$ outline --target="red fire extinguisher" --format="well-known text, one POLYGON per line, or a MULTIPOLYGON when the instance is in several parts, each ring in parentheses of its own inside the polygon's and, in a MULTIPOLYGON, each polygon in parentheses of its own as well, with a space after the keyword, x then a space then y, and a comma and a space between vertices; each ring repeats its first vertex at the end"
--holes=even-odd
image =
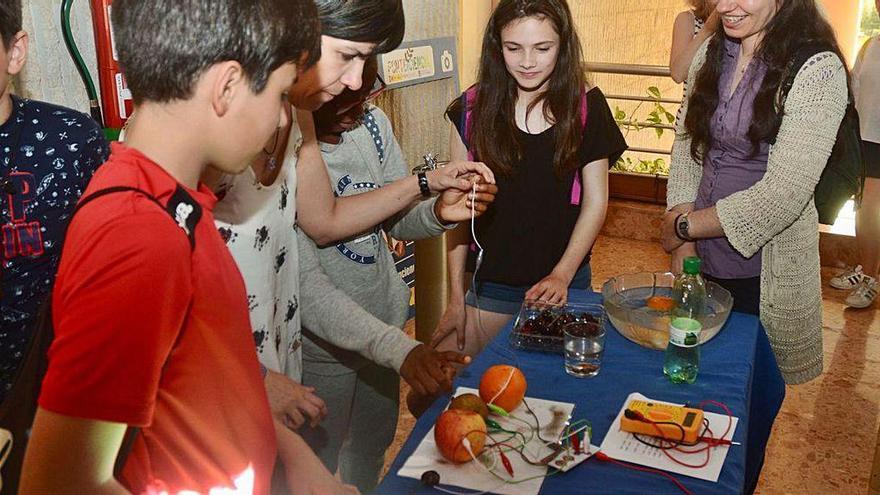
POLYGON ((91 116, 105 129, 108 138, 115 139, 127 120, 133 112, 133 104, 132 97, 120 69, 112 33, 111 13, 113 0, 91 0, 90 4, 93 23, 100 84, 100 97, 88 68, 81 55, 74 39, 70 23, 73 0, 61 0, 61 23, 65 44, 81 78, 88 96, 91 116))
POLYGON ((120 68, 113 38, 111 19, 112 0, 91 0, 92 11, 101 95, 101 106, 103 110, 104 126, 110 128, 121 129, 133 110, 133 104, 132 97, 120 68))

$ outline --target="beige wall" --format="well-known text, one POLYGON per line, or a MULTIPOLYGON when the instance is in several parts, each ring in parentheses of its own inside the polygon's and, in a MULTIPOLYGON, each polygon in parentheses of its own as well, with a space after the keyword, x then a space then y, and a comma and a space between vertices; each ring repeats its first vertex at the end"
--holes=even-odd
POLYGON ((829 20, 835 30, 841 49, 851 65, 858 50, 857 44, 859 27, 859 15, 862 3, 858 0, 820 0, 820 4, 823 6, 829 20))
MULTIPOLYGON (((88 112, 88 101, 85 90, 64 45, 60 24, 60 2, 56 0, 24 0, 23 5, 23 26, 30 36, 29 60, 24 70, 14 83, 16 93, 28 97, 48 101, 88 112)), ((73 33, 83 57, 95 78, 97 65, 89 4, 86 0, 73 2, 71 22, 73 33)))
POLYGON ((484 31, 492 12, 494 4, 493 0, 459 0, 459 6, 461 14, 459 44, 459 61, 461 87, 466 88, 475 82, 478 68, 481 47, 484 31))

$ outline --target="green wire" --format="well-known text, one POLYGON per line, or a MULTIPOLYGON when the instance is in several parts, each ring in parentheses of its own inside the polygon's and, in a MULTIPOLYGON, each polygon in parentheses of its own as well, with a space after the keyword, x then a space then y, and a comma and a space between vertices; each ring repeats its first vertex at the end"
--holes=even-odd
POLYGON ((62 0, 61 9, 61 16, 62 32, 65 44, 83 83, 89 100, 90 113, 93 119, 102 127, 104 126, 103 118, 100 107, 99 98, 95 85, 73 37, 70 21, 70 13, 73 0, 62 0))
POLYGON ((86 87, 87 93, 90 100, 97 100, 98 96, 95 85, 87 69, 87 67, 78 49, 72 34, 72 30, 70 22, 70 16, 73 0, 63 0, 61 14, 62 30, 65 42, 70 53, 73 58, 78 71, 86 87))

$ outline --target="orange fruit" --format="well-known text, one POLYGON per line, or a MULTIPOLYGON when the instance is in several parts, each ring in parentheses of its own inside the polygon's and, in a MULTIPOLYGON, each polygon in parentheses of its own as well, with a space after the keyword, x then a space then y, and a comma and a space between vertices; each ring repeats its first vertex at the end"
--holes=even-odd
POLYGON ((675 304, 674 300, 672 298, 665 296, 653 296, 648 298, 646 302, 646 306, 652 309, 663 312, 669 312, 674 308, 675 304))
POLYGON ((509 412, 517 408, 525 396, 527 384, 524 374, 518 368, 507 365, 496 365, 489 368, 482 376, 479 388, 480 396, 486 404, 493 404, 509 412))

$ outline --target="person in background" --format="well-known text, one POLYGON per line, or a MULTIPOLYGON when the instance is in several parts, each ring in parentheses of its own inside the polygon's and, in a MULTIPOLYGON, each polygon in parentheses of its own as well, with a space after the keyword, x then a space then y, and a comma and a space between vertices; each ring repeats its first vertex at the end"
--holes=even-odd
MULTIPOLYGON (((866 174, 862 203, 856 213, 856 236, 860 265, 846 270, 830 280, 830 285, 836 289, 851 290, 845 301, 848 306, 855 308, 867 308, 873 304, 880 289, 877 282, 880 275, 880 36, 874 36, 866 41, 860 51, 852 72, 852 86, 856 106, 860 119, 860 127, 866 174)), ((880 10, 880 0, 875 0, 878 12, 880 10)))
POLYGON ((700 254, 705 278, 726 288, 734 296, 734 310, 759 315, 768 335, 784 379, 791 384, 806 382, 822 372, 822 315, 818 219, 812 195, 830 155, 847 105, 847 72, 831 26, 818 11, 815 0, 754 0, 750 1, 720 0, 716 7, 723 28, 699 49, 688 75, 688 93, 677 128, 671 164, 665 216, 661 236, 665 250, 672 253, 672 271, 680 272, 684 257, 700 254), (822 46, 802 67, 789 67, 808 41, 822 46), (774 104, 781 85, 792 69, 797 73, 782 110, 774 104))
POLYGON ((719 24, 719 17, 715 7, 717 0, 689 0, 691 9, 679 13, 675 19, 673 31, 669 65, 671 78, 677 83, 682 83, 686 81, 689 67, 700 46, 716 32, 719 24))
POLYGON ((356 493, 356 489, 343 487, 287 428, 273 421, 253 345, 244 282, 213 222, 214 194, 199 180, 209 164, 229 174, 240 173, 279 126, 288 123, 283 100, 297 73, 297 64, 306 65, 317 56, 319 25, 313 2, 306 0, 115 0, 112 15, 116 47, 139 114, 129 128, 126 144, 114 144, 111 157, 92 179, 68 232, 52 301, 55 333, 22 477, 21 493, 269 493, 277 447, 292 493, 356 493))
MULTIPOLYGON (((450 188, 437 198, 420 201, 384 222, 367 228, 334 245, 320 246, 302 232, 299 237, 304 343, 303 381, 329 404, 329 417, 317 428, 302 433, 332 472, 338 468, 341 478, 367 494, 375 488, 384 460, 384 454, 394 438, 399 410, 400 374, 405 376, 419 395, 432 393, 421 381, 446 382, 446 376, 431 376, 432 368, 422 369, 420 364, 435 351, 404 334, 402 328, 408 319, 410 291, 399 275, 383 233, 409 241, 438 235, 471 216, 468 194, 450 188), (350 352, 332 343, 364 341, 358 353, 350 352), (425 375, 423 379, 412 379, 419 374, 425 375)), ((315 112, 316 132, 335 193, 341 198, 366 193, 410 175, 387 116, 379 108, 365 103, 383 90, 375 56, 365 63, 362 87, 356 91, 346 90, 315 112)), ((476 195, 474 206, 477 214, 484 212, 497 187, 486 184, 487 190, 476 195)), ((466 364, 455 352, 443 354, 451 362, 466 364)))
MULTIPOLYGON (((316 64, 301 73, 288 91, 288 101, 293 105, 291 123, 278 129, 266 142, 261 153, 241 175, 219 175, 210 179, 220 199, 215 211, 216 224, 241 271, 247 287, 251 326, 261 362, 266 369, 266 386, 274 415, 294 430, 307 421, 314 427, 328 412, 327 404, 311 388, 302 386, 301 288, 300 265, 297 243, 298 228, 322 246, 377 225, 412 205, 426 194, 441 192, 451 188, 469 192, 473 183, 464 177, 477 171, 487 183, 495 180, 485 165, 461 160, 426 174, 422 183, 417 176, 407 176, 367 194, 336 198, 322 157, 310 113, 347 89, 354 91, 361 89, 364 62, 375 54, 387 52, 399 46, 405 32, 402 0, 315 0, 321 27, 321 55, 316 64)), ((417 347, 410 365, 400 369, 407 382, 429 388, 435 393, 452 384, 444 370, 448 355, 417 347)), ((365 345, 380 355, 387 350, 385 341, 340 341, 321 335, 340 347, 357 352, 365 345)), ((319 333, 323 326, 311 329, 319 333)))
POLYGON ((12 385, 16 371, 24 358, 40 306, 50 293, 60 258, 67 222, 79 198, 95 171, 107 159, 109 146, 96 122, 86 115, 67 108, 11 95, 10 78, 22 71, 27 61, 29 37, 22 29, 22 5, 20 0, 0 0, 0 403, 12 385))
POLYGON ((569 287, 591 290, 590 253, 605 218, 608 198, 608 170, 627 147, 600 88, 589 86, 585 78, 581 45, 565 0, 502 0, 491 16, 484 38, 477 85, 451 103, 446 114, 454 125, 450 140, 453 158, 464 159, 469 154, 489 165, 498 179, 499 193, 487 212, 475 222, 476 239, 471 238, 469 222, 451 231, 447 240, 450 293, 449 303, 432 340, 438 350, 461 350, 470 355, 478 353, 519 310, 524 299, 550 304, 565 304, 569 287), (467 290, 465 273, 476 271, 476 285, 467 290), (476 240, 485 251, 478 256, 476 240))

